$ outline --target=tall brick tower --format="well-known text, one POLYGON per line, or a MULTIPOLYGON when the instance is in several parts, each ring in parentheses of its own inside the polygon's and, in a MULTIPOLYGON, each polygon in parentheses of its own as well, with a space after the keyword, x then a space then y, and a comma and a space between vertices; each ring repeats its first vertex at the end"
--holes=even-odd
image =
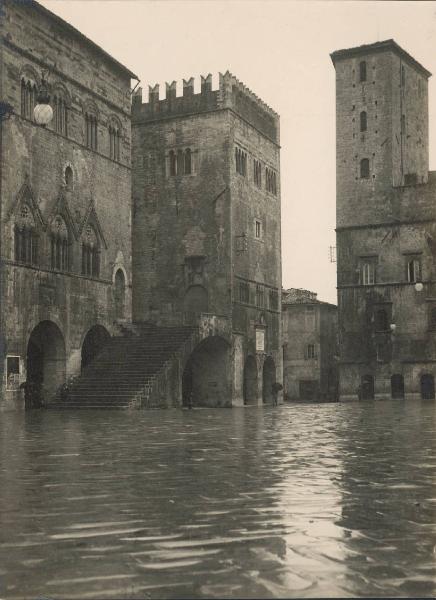
POLYGON ((435 174, 428 171, 428 71, 391 39, 369 45, 334 52, 331 56, 336 72, 337 235, 337 266, 339 318, 341 353, 340 376, 340 399, 370 398, 434 397, 436 306, 434 262, 436 249, 436 206, 434 202, 435 174))
POLYGON ((194 80, 183 81, 183 96, 176 95, 176 82, 166 85, 166 98, 159 100, 159 85, 149 89, 149 102, 143 104, 141 90, 133 97, 133 193, 134 205, 133 228, 133 319, 138 322, 151 322, 166 326, 188 324, 201 330, 201 342, 181 367, 184 371, 181 396, 191 395, 194 403, 207 405, 254 404, 273 401, 272 385, 282 378, 280 319, 281 263, 280 231, 279 116, 229 72, 220 76, 219 90, 212 90, 212 76, 202 77, 200 93, 194 93, 194 80))

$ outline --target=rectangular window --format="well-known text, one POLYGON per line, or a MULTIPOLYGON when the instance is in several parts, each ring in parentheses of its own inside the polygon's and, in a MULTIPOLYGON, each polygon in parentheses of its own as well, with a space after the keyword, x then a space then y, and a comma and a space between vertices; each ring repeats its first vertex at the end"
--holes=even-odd
POLYGON ((278 291, 276 290, 270 290, 269 293, 269 308, 272 310, 278 310, 278 291))
POLYGON ((375 273, 375 261, 371 260, 365 260, 361 262, 360 271, 360 285, 374 285, 376 280, 375 273))
POLYGON ((415 283, 421 281, 421 261, 420 257, 407 257, 406 273, 407 281, 411 283, 415 283))
POLYGON ((306 350, 306 359, 316 359, 315 346, 314 344, 308 344, 306 350))
POLYGON ((249 284, 245 282, 240 282, 239 285, 239 301, 247 304, 249 303, 249 284))
POLYGON ((264 308, 264 290, 262 286, 258 285, 256 287, 256 306, 259 308, 264 308))
POLYGON ((262 226, 261 221, 257 220, 255 220, 255 236, 257 239, 261 239, 262 235, 262 226))

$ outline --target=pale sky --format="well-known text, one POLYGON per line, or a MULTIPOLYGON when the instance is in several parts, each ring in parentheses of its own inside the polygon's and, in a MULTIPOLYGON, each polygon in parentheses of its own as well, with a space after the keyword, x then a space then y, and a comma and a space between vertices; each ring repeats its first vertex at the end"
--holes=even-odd
MULTIPOLYGON (((214 90, 217 86, 217 73, 229 70, 281 115, 281 171, 283 286, 303 288, 318 292, 318 298, 336 303, 336 265, 329 262, 329 246, 335 244, 335 73, 329 55, 332 51, 392 38, 436 76, 436 2, 383 2, 307 1, 159 0, 39 0, 42 4, 77 28, 138 75, 145 91, 149 84, 159 83, 164 94, 165 83, 194 76, 199 86, 200 75, 214 74, 214 90)), ((436 115, 436 95, 432 77, 429 86, 430 123, 430 169, 435 169, 436 129, 433 125, 436 115)))

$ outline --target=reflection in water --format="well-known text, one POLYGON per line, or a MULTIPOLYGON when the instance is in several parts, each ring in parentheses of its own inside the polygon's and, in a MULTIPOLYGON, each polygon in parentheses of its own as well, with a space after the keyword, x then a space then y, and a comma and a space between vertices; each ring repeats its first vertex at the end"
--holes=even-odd
POLYGON ((431 403, 384 403, 312 405, 257 409, 120 412, 29 412, 24 415, 2 414, 0 425, 0 598, 144 598, 369 596, 434 595, 435 496, 434 489, 435 456, 434 429, 435 406, 431 403))

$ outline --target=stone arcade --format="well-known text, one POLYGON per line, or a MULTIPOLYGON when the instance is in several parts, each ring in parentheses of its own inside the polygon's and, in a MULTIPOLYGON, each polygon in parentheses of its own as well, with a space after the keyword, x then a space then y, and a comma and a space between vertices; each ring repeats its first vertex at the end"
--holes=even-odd
POLYGON ((131 82, 136 76, 70 25, 33 0, 22 4, 8 0, 3 3, 2 85, 1 98, 15 109, 10 119, 1 122, 1 296, 3 368, 0 410, 24 408, 22 384, 30 381, 41 389, 43 405, 60 406, 62 385, 71 377, 77 378, 68 391, 68 406, 154 407, 187 404, 214 406, 272 403, 277 397, 276 383, 282 380, 279 125, 279 116, 229 73, 220 76, 219 90, 212 90, 210 75, 202 80, 201 94, 194 94, 192 79, 184 83, 183 97, 176 97, 175 83, 167 86, 167 98, 160 100, 158 88, 151 89, 148 103, 142 103, 140 90, 133 96, 133 139, 131 148, 131 82), (46 75, 54 117, 48 127, 37 126, 32 115, 42 76, 46 75))

